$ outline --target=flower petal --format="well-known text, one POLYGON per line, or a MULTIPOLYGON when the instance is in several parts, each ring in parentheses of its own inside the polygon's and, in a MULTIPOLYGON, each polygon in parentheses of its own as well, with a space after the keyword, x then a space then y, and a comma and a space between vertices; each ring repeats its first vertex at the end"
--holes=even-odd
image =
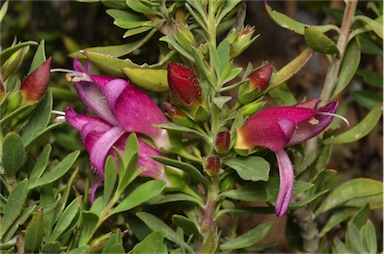
POLYGON ((152 138, 152 139, 159 148, 169 146, 169 139, 166 131, 156 127, 153 125, 167 123, 168 121, 164 114, 151 98, 141 91, 126 81, 121 79, 115 79, 107 84, 104 88, 104 92, 110 107, 116 119, 125 130, 129 132, 135 132, 144 134, 152 138))
POLYGON ((110 150, 115 143, 125 132, 126 131, 119 126, 112 128, 103 134, 94 144, 92 149, 90 152, 90 160, 91 164, 95 167, 96 171, 99 175, 103 177, 104 175, 104 167, 105 161, 110 150))
POLYGON ((294 173, 292 164, 287 154, 284 149, 282 149, 276 152, 276 156, 278 163, 279 168, 280 184, 279 191, 275 206, 275 212, 278 217, 284 216, 288 209, 293 194, 294 184, 294 173))
POLYGON ((286 146, 290 146, 298 144, 311 138, 317 135, 323 131, 331 122, 334 116, 321 114, 321 112, 330 113, 334 114, 336 111, 338 106, 338 102, 336 101, 328 104, 316 110, 316 114, 312 117, 307 120, 302 122, 298 124, 295 131, 286 146))

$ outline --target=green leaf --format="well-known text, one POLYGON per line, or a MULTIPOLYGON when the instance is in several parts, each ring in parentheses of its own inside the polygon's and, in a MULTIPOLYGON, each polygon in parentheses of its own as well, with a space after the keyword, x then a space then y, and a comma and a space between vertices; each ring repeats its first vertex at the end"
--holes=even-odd
POLYGON ((166 224, 165 223, 154 216, 148 213, 143 212, 139 212, 135 214, 154 232, 162 232, 165 238, 177 244, 183 249, 188 250, 188 252, 194 253, 194 251, 188 244, 184 242, 184 240, 180 235, 175 232, 166 224))
POLYGON ((382 107, 381 103, 378 103, 367 115, 365 118, 352 128, 337 136, 333 138, 329 138, 324 140, 324 144, 328 145, 333 144, 341 144, 354 142, 368 135, 375 126, 380 119, 382 114, 382 107))
POLYGON ((354 76, 358 68, 360 62, 361 56, 360 48, 358 43, 357 40, 352 40, 348 45, 345 52, 340 68, 338 75, 338 79, 333 92, 331 98, 335 98, 350 82, 354 76))
POLYGON ((106 253, 117 254, 124 254, 125 252, 122 241, 120 229, 118 232, 110 237, 103 249, 102 254, 106 253))
POLYGON ((124 33, 123 38, 127 38, 132 36, 140 34, 152 29, 153 29, 153 27, 147 26, 141 26, 143 27, 139 27, 131 29, 128 30, 124 33))
POLYGON ((256 156, 250 156, 248 157, 236 157, 227 159, 223 161, 224 164, 230 167, 236 171, 243 180, 260 181, 267 181, 269 177, 270 166, 268 162, 264 158, 256 156))
POLYGON ((273 224, 273 222, 267 222, 261 224, 245 233, 244 234, 233 239, 220 245, 220 249, 225 250, 241 249, 249 247, 259 242, 264 239, 270 230, 273 224))
POLYGON ((60 243, 57 241, 51 241, 49 242, 48 242, 43 246, 42 253, 59 253, 61 252, 60 247, 60 243))
POLYGON ((79 242, 79 246, 82 246, 88 244, 93 235, 92 236, 93 231, 97 224, 99 220, 99 219, 98 215, 90 211, 82 211, 81 213, 83 220, 83 228, 82 228, 80 237, 79 242))
POLYGON ((52 233, 50 237, 50 241, 54 241, 59 239, 59 237, 65 233, 70 226, 77 216, 79 211, 79 208, 81 197, 78 197, 72 201, 66 208, 60 216, 57 223, 54 228, 52 233))
POLYGON ((24 59, 30 48, 31 47, 27 46, 21 48, 15 52, 5 61, 2 58, 1 72, 2 76, 2 80, 5 80, 12 75, 17 72, 24 59))
POLYGON ((33 183, 38 179, 39 179, 46 169, 48 164, 50 154, 52 150, 52 148, 50 144, 47 144, 43 149, 43 150, 40 154, 31 172, 29 180, 31 185, 33 183))
POLYGON ((28 73, 30 73, 33 71, 42 64, 46 61, 45 48, 45 41, 43 40, 42 39, 36 51, 34 56, 28 73))
POLYGON ((25 232, 25 249, 24 249, 26 253, 37 253, 41 245, 44 235, 44 228, 43 211, 40 210, 35 213, 28 225, 25 232))
POLYGON ((164 237, 162 233, 160 232, 152 232, 152 233, 147 236, 147 237, 137 244, 135 246, 129 253, 130 254, 139 254, 143 253, 154 254, 167 254, 168 252, 167 247, 164 242, 164 237))
POLYGON ((177 193, 173 194, 169 194, 159 195, 156 197, 150 200, 149 204, 160 204, 172 202, 193 202, 199 204, 198 200, 195 198, 189 195, 182 193, 177 193))
POLYGON ((218 76, 220 77, 223 71, 227 65, 230 59, 230 44, 228 40, 226 39, 225 39, 218 45, 217 50, 219 61, 219 65, 215 67, 219 69, 218 70, 217 73, 219 74, 218 76))
POLYGON ((128 29, 146 26, 151 23, 150 22, 145 16, 126 11, 121 10, 117 9, 110 9, 106 10, 106 12, 110 16, 115 19, 113 23, 117 26, 124 29, 128 29))
POLYGON ((27 148, 37 137, 38 137, 40 133, 44 131, 50 121, 53 100, 52 93, 49 89, 46 94, 42 100, 38 104, 30 115, 29 120, 21 136, 27 148))
POLYGON ((206 184, 208 184, 207 180, 206 179, 198 169, 192 165, 181 161, 168 158, 160 156, 153 156, 150 158, 152 158, 157 161, 166 165, 172 166, 178 168, 182 170, 199 182, 206 184))
POLYGON ((133 10, 139 13, 148 14, 158 14, 159 12, 159 11, 158 7, 160 6, 159 3, 153 2, 146 2, 150 4, 147 5, 143 3, 139 0, 126 0, 126 4, 133 10))
POLYGON ((26 207, 22 210, 21 215, 14 221, 12 226, 9 228, 7 232, 2 239, 3 242, 8 242, 17 235, 16 234, 16 233, 19 229, 19 227, 25 225, 26 222, 36 209, 36 205, 31 205, 33 206, 26 207))
POLYGON ((360 69, 362 70, 358 70, 356 74, 362 77, 365 84, 372 86, 372 87, 383 88, 383 77, 381 76, 375 71, 360 69))
POLYGON ((57 165, 50 171, 46 173, 40 178, 34 182, 29 185, 28 188, 30 190, 37 187, 52 183, 57 180, 61 178, 72 166, 76 160, 80 153, 80 151, 74 151, 68 155, 57 165))
POLYGON ((332 214, 328 219, 326 224, 322 229, 320 232, 320 237, 322 237, 331 230, 335 227, 340 225, 341 223, 354 214, 359 211, 359 208, 341 207, 332 212, 332 214))
MULTIPOLYGON (((275 22, 282 27, 301 35, 304 35, 305 31, 305 27, 309 26, 309 25, 302 23, 299 22, 289 17, 288 16, 274 10, 268 5, 266 1, 265 2, 265 7, 267 11, 267 12, 274 22, 275 22)), ((340 29, 337 26, 328 24, 327 25, 313 26, 311 26, 315 28, 320 32, 324 33, 330 30, 335 30, 333 31, 339 32, 340 29)))
POLYGON ((168 83, 167 70, 161 69, 153 69, 133 68, 121 68, 124 73, 130 80, 132 82, 138 86, 147 90, 157 92, 165 92, 169 90, 168 83))
POLYGON ((117 178, 117 165, 115 159, 111 156, 110 155, 107 159, 105 166, 104 179, 104 191, 103 196, 104 202, 104 206, 106 206, 109 202, 111 198, 113 190, 114 190, 117 178))
POLYGON ((113 209, 109 216, 118 213, 122 212, 127 211, 138 206, 154 197, 155 197, 160 194, 163 190, 165 186, 165 182, 161 180, 153 180, 142 184, 131 192, 121 203, 117 205, 115 209, 113 209))
POLYGON ((376 104, 381 102, 383 101, 383 97, 380 95, 374 92, 363 90, 360 90, 356 91, 352 91, 350 94, 351 97, 358 103, 364 107, 371 110, 376 104))
POLYGON ((59 201, 63 201, 62 200, 57 198, 57 191, 54 191, 52 186, 53 185, 49 184, 48 185, 42 186, 40 193, 40 206, 43 211, 44 229, 45 233, 45 237, 48 239, 50 236, 52 232, 55 221, 57 214, 59 201))
POLYGON ((14 132, 10 132, 5 136, 2 147, 2 161, 6 175, 10 177, 14 176, 19 169, 23 166, 26 157, 26 153, 23 142, 21 138, 18 134, 14 132))
POLYGON ((38 45, 38 43, 34 41, 28 41, 24 42, 20 42, 15 45, 9 47, 5 49, 0 52, 1 66, 3 66, 3 65, 8 58, 12 56, 15 52, 22 48, 31 46, 36 45, 38 45))
POLYGON ((191 220, 184 216, 178 215, 173 215, 172 220, 173 224, 174 224, 179 227, 183 228, 183 229, 191 234, 198 236, 200 236, 199 230, 198 229, 194 223, 191 220))
POLYGON ((382 182, 366 178, 356 178, 343 183, 334 189, 315 212, 315 217, 333 208, 338 207, 351 200, 358 198, 366 198, 373 195, 383 194, 383 186, 382 182))
POLYGON ((341 239, 336 238, 334 242, 334 245, 332 249, 332 253, 338 253, 342 254, 349 253, 353 253, 344 243, 339 240, 341 239))
POLYGON ((382 39, 383 39, 383 28, 382 15, 381 18, 381 22, 377 20, 374 20, 366 16, 360 15, 356 16, 355 15, 355 20, 359 20, 365 22, 376 34, 378 36, 382 39))
POLYGON ((349 222, 347 228, 346 240, 346 244, 350 250, 351 249, 353 252, 354 253, 367 253, 367 250, 364 248, 363 243, 361 238, 360 233, 358 229, 353 223, 349 222))
POLYGON ((367 223, 363 226, 362 231, 362 235, 365 247, 368 249, 369 253, 375 254, 376 252, 377 254, 377 239, 375 227, 371 221, 371 220, 368 219, 367 223))
POLYGON ((2 219, 2 224, 0 228, 0 238, 1 240, 9 228, 13 225, 14 222, 19 216, 23 210, 27 198, 28 190, 28 180, 26 177, 25 179, 18 183, 11 193, 10 194, 8 198, 8 200, 4 208, 4 213, 2 219))
POLYGON ((132 132, 127 139, 124 152, 123 158, 120 157, 120 153, 118 153, 119 157, 121 161, 119 177, 117 189, 116 193, 121 194, 130 183, 138 176, 139 170, 136 170, 138 161, 138 157, 139 145, 136 135, 132 132))
POLYGON ((273 89, 282 84, 290 78, 299 71, 300 71, 313 55, 313 51, 309 48, 307 48, 298 56, 273 75, 270 84, 266 90, 266 92, 271 91, 269 90, 273 89))
POLYGON ((222 109, 224 105, 232 99, 232 97, 230 96, 220 96, 218 97, 214 97, 213 100, 212 100, 219 109, 222 109))
POLYGON ((6 13, 7 13, 9 1, 5 1, 3 5, 1 6, 0 13, 0 23, 1 23, 6 13))
POLYGON ((313 27, 307 27, 305 28, 304 37, 305 41, 308 47, 320 53, 325 54, 339 54, 339 51, 335 43, 328 37, 313 27))

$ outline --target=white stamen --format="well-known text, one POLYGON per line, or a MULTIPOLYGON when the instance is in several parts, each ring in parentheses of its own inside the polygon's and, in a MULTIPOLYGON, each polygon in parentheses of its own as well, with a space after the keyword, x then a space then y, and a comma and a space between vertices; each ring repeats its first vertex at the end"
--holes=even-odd
POLYGON ((350 126, 349 121, 344 117, 340 115, 332 113, 326 112, 318 112, 318 114, 326 115, 336 117, 342 120, 346 123, 349 128, 350 126))
POLYGON ((93 82, 92 80, 86 73, 77 71, 60 68, 54 68, 56 69, 51 69, 51 72, 62 72, 66 73, 66 78, 68 81, 77 82, 84 81, 89 82, 93 82))
POLYGON ((53 120, 55 123, 66 122, 65 116, 59 116, 57 117, 53 120))
POLYGON ((52 110, 51 113, 62 116, 65 116, 66 115, 65 112, 56 110, 52 110))

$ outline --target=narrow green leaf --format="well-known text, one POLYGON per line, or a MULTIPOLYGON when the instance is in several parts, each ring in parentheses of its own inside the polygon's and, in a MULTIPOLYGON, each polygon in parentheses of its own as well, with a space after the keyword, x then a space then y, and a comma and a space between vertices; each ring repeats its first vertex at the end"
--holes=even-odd
POLYGON ((47 126, 50 120, 53 102, 52 93, 49 89, 46 94, 43 98, 38 104, 30 115, 28 123, 25 128, 21 136, 27 148, 31 143, 31 142, 35 140, 38 136, 47 126))
POLYGON ((359 20, 365 22, 376 34, 378 36, 382 39, 383 39, 383 28, 382 15, 381 18, 381 22, 377 20, 374 20, 366 16, 360 15, 356 16, 355 15, 355 20, 359 20))
POLYGON ((122 241, 120 229, 118 232, 110 237, 108 241, 104 247, 102 253, 103 254, 109 253, 114 254, 124 254, 125 252, 122 241))
POLYGON ((200 203, 197 199, 189 195, 182 193, 177 193, 173 194, 169 194, 159 195, 156 197, 150 200, 149 204, 160 204, 172 202, 192 202, 198 204, 200 203))
POLYGON ((359 69, 356 74, 362 77, 365 84, 372 86, 372 87, 383 88, 383 77, 379 75, 376 71, 367 70, 363 69, 359 69))
POLYGON ((41 41, 36 51, 34 56, 28 73, 30 73, 46 61, 45 48, 45 40, 41 40, 41 41))
POLYGON ((99 218, 100 217, 96 214, 90 211, 83 211, 82 210, 81 215, 83 219, 83 228, 82 228, 80 237, 79 242, 79 246, 82 246, 88 244, 88 243, 92 237, 93 236, 92 233, 98 222, 99 218))
POLYGON ((320 232, 320 237, 322 237, 331 230, 335 227, 338 226, 344 221, 348 218, 350 217, 357 212, 358 212, 359 208, 342 207, 342 208, 335 209, 332 214, 328 219, 326 224, 322 229, 320 232))
POLYGON ((224 164, 230 167, 236 171, 243 180, 260 181, 267 181, 269 177, 270 166, 268 162, 264 158, 256 156, 250 156, 248 157, 236 157, 227 159, 223 161, 224 164))
POLYGON ((130 254, 139 254, 143 253, 154 254, 167 254, 168 252, 167 247, 164 242, 164 237, 162 233, 160 232, 153 232, 150 234, 140 242, 137 244, 135 246, 129 253, 130 254))
POLYGON ((79 210, 79 208, 81 197, 78 197, 72 201, 66 208, 62 214, 61 214, 57 223, 54 228, 52 233, 50 237, 50 241, 54 241, 59 239, 59 238, 62 234, 66 233, 66 231, 71 224, 73 220, 77 217, 79 210))
POLYGON ((228 250, 241 249, 249 247, 259 242, 264 239, 270 230, 273 224, 273 222, 267 222, 259 225, 251 230, 250 230, 242 235, 225 243, 220 245, 220 249, 224 250, 228 250))
POLYGON ((25 232, 25 249, 24 249, 26 253, 37 253, 41 245, 44 235, 44 229, 43 210, 42 212, 41 210, 36 212, 29 223, 25 232))
POLYGON ((349 222, 347 228, 346 240, 346 244, 350 250, 351 249, 353 252, 354 253, 367 253, 367 251, 364 247, 360 234, 359 230, 358 229, 353 223, 349 222))
POLYGON ((165 92, 169 90, 168 83, 167 70, 161 69, 154 69, 132 68, 122 68, 124 74, 135 84, 139 87, 143 88, 150 91, 159 92, 165 92))
POLYGON ((24 42, 20 42, 15 45, 12 46, 5 49, 0 52, 1 66, 3 66, 3 65, 8 58, 14 53, 18 50, 24 47, 30 47, 28 46, 38 45, 38 43, 34 41, 28 41, 24 42))
POLYGON ((341 144, 354 142, 364 137, 369 134, 371 130, 375 127, 377 123, 380 119, 382 114, 382 107, 381 103, 378 103, 367 115, 365 118, 356 125, 350 129, 339 135, 333 138, 329 138, 324 140, 324 144, 328 145, 333 144, 341 144))
MULTIPOLYGON (((267 12, 274 22, 275 22, 282 27, 301 35, 304 35, 305 26, 306 27, 311 25, 301 23, 291 18, 286 15, 276 11, 277 10, 272 10, 272 8, 268 5, 266 1, 265 2, 265 8, 267 12)), ((327 25, 313 26, 311 26, 315 28, 319 31, 323 33, 332 30, 339 32, 340 29, 337 26, 328 24, 327 25)))
POLYGON ((6 13, 7 13, 9 1, 5 1, 3 5, 1 6, 0 13, 0 23, 1 23, 6 13))
POLYGON ((361 56, 360 48, 358 43, 356 39, 355 39, 350 42, 349 43, 346 49, 339 72, 338 77, 338 79, 333 92, 331 98, 335 98, 350 82, 354 76, 358 68, 360 62, 361 56))
POLYGON ((48 164, 49 158, 52 148, 50 144, 47 144, 43 149, 43 150, 40 154, 31 172, 30 179, 29 177, 30 184, 34 183, 37 179, 39 179, 46 169, 48 164))
POLYGON ((3 242, 8 242, 14 237, 21 226, 25 225, 27 220, 30 218, 34 211, 36 211, 36 205, 31 205, 33 206, 26 207, 23 209, 19 217, 14 221, 12 225, 2 239, 3 242))
POLYGON ((198 228, 196 226, 191 220, 184 216, 178 215, 173 215, 172 220, 173 223, 177 226, 182 228, 186 231, 193 235, 198 236, 200 235, 198 228))
MULTIPOLYGON (((120 168, 119 179, 117 189, 117 193, 122 193, 129 184, 132 181, 138 176, 138 172, 137 168, 138 158, 139 145, 138 140, 135 134, 133 133, 131 134, 130 134, 126 142, 123 158, 120 158, 122 161, 120 168)), ((118 152, 119 158, 120 156, 118 152)))
POLYGON ((48 184, 41 187, 40 196, 40 206, 43 211, 44 228, 45 236, 48 240, 52 232, 55 221, 57 214, 57 210, 59 202, 59 201, 63 201, 61 199, 57 198, 57 191, 54 190, 51 184, 48 184))
POLYGON ((230 59, 230 44, 228 40, 226 39, 225 39, 218 45, 217 50, 217 52, 219 60, 219 65, 217 66, 218 70, 219 78, 228 63, 230 59))
POLYGON ((42 253, 59 253, 61 252, 60 248, 61 246, 59 242, 57 241, 52 241, 48 242, 43 246, 42 253))
POLYGON ((28 190, 28 180, 26 177, 25 179, 18 183, 11 193, 10 194, 8 198, 8 200, 4 208, 4 214, 2 220, 2 224, 0 228, 0 238, 1 240, 9 228, 13 225, 14 221, 18 218, 24 208, 25 203, 27 198, 28 190))
POLYGON ((356 178, 343 183, 334 189, 321 205, 315 212, 315 216, 317 216, 324 212, 325 212, 331 209, 339 206, 353 199, 367 197, 383 193, 383 186, 382 182, 366 178, 356 178))
POLYGON ((307 48, 298 56, 273 75, 270 84, 266 90, 266 92, 267 92, 272 89, 273 89, 282 84, 290 78, 299 71, 300 71, 313 55, 313 50, 309 48, 307 48))
POLYGON ((110 155, 107 159, 105 166, 104 179, 104 191, 103 196, 104 202, 104 206, 106 206, 109 202, 112 195, 113 190, 114 190, 117 178, 117 165, 115 159, 111 156, 110 155))
POLYGON ((307 27, 305 28, 304 37, 305 41, 308 47, 320 53, 327 54, 339 54, 339 51, 335 43, 328 37, 313 27, 307 27))
POLYGON ((198 169, 192 165, 181 161, 168 158, 159 156, 154 156, 150 158, 152 158, 157 161, 166 165, 172 166, 178 168, 182 170, 199 182, 206 184, 208 184, 207 180, 206 179, 198 169))
POLYGON ((114 18, 114 24, 119 27, 125 29, 129 29, 134 28, 141 27, 145 26, 145 24, 150 22, 145 16, 133 13, 133 12, 126 11, 118 9, 109 9, 105 12, 109 15, 113 18, 114 18))
POLYGON ((143 27, 132 28, 134 29, 129 29, 124 33, 123 38, 126 38, 143 33, 148 31, 149 30, 153 29, 153 27, 147 26, 141 26, 143 27))
POLYGON ((370 110, 378 103, 382 102, 383 101, 383 97, 377 93, 365 90, 358 90, 356 91, 352 91, 350 94, 351 97, 358 103, 364 107, 370 110))
POLYGON ((23 166, 26 157, 26 153, 23 142, 21 138, 18 134, 14 132, 10 132, 5 136, 2 147, 2 161, 6 175, 10 177, 14 176, 19 169, 23 166))
POLYGON ((31 183, 28 187, 29 190, 41 186, 51 183, 61 178, 72 166, 75 162, 80 153, 80 151, 74 151, 68 155, 57 165, 50 171, 46 173, 40 178, 33 183, 31 183))
POLYGON ((353 251, 348 248, 340 239, 336 238, 334 242, 334 245, 332 249, 332 253, 337 253, 341 254, 348 253, 353 253, 353 251))
POLYGON ((159 9, 158 8, 159 4, 155 2, 151 3, 150 5, 146 5, 140 1, 136 0, 126 0, 126 4, 133 10, 139 13, 148 14, 157 14, 159 13, 159 9))
POLYGON ((165 186, 165 182, 161 180, 152 180, 141 185, 132 191, 121 203, 117 205, 115 209, 113 209, 109 216, 118 213, 125 211, 127 211, 138 206, 143 203, 160 194, 163 190, 165 186))
POLYGON ((375 227, 372 222, 372 221, 368 219, 368 220, 362 231, 363 239, 365 247, 369 250, 369 253, 373 254, 377 253, 377 239, 375 227))
POLYGON ((232 99, 232 97, 230 96, 220 96, 218 97, 214 97, 213 100, 212 100, 219 109, 222 109, 224 105, 232 99))
POLYGON ((162 232, 165 238, 177 244, 182 248, 186 250, 188 250, 188 252, 194 253, 194 251, 188 244, 184 242, 184 240, 180 235, 175 232, 167 225, 165 223, 154 216, 148 213, 143 212, 139 212, 135 214, 154 232, 162 232))

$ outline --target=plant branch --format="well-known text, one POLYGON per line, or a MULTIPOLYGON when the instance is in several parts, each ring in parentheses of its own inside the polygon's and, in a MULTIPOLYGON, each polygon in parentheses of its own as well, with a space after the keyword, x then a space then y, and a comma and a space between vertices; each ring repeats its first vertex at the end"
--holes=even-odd
POLYGON ((343 20, 340 31, 339 37, 337 43, 337 47, 339 51, 338 55, 333 56, 332 62, 327 72, 323 88, 320 95, 321 103, 325 104, 329 102, 332 92, 338 80, 338 76, 340 68, 345 52, 348 42, 349 35, 354 18, 355 13, 357 5, 358 0, 348 0, 344 13, 343 20))

